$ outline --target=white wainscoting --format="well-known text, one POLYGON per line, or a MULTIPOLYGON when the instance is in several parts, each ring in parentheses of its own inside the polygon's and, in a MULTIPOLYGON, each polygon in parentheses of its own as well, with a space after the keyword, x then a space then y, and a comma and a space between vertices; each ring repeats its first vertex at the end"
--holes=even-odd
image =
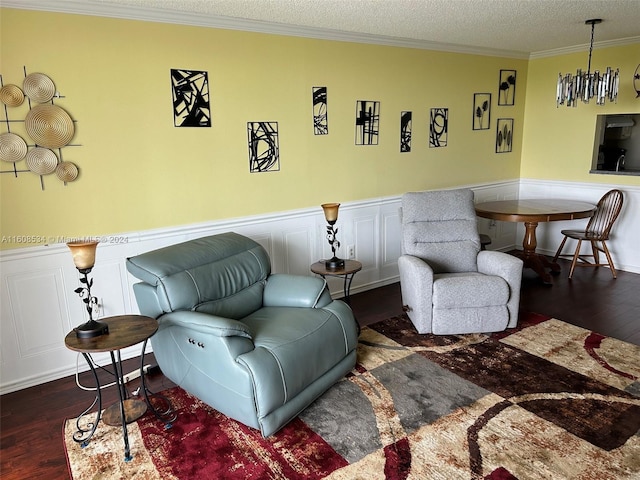
MULTIPOLYGON (((64 337, 73 327, 86 321, 85 307, 73 291, 80 283, 67 246, 62 243, 0 252, 1 291, 0 306, 0 395, 63 377, 87 368, 83 360, 64 346, 64 337)), ((138 281, 127 273, 125 263, 127 257, 168 245, 203 236, 232 231, 251 237, 263 245, 270 255, 273 272, 310 275, 309 266, 320 258, 329 258, 330 251, 325 235, 326 225, 321 208, 308 209, 150 231, 114 234, 114 239, 127 241, 103 241, 98 247, 96 266, 91 275, 94 279, 93 293, 98 297, 101 308, 100 317, 138 312, 131 286, 138 281)), ((354 278, 351 292, 355 293, 398 281, 397 260, 400 255, 400 195, 342 204, 337 225, 343 252, 350 245, 355 245, 355 257, 363 263, 363 269, 354 278)), ((514 180, 500 183, 463 186, 474 189, 477 202, 523 197, 550 196, 596 200, 607 190, 607 186, 514 180)), ((611 245, 620 268, 640 272, 639 252, 631 243, 640 226, 631 213, 640 203, 640 188, 627 194, 625 210, 611 245)), ((479 230, 492 236, 491 249, 508 250, 520 242, 523 234, 516 224, 479 219, 479 230)), ((540 226, 539 248, 550 253, 559 242, 559 225, 540 226)), ((328 278, 329 287, 336 298, 342 295, 341 279, 328 278)), ((140 345, 122 351, 123 359, 140 355, 140 345)), ((101 364, 109 362, 108 354, 94 357, 101 364)))

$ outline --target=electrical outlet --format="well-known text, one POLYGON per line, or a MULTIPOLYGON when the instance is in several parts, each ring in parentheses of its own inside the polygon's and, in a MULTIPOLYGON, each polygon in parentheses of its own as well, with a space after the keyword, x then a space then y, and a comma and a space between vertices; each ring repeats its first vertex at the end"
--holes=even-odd
POLYGON ((355 245, 348 245, 347 248, 347 258, 350 259, 355 259, 355 245))

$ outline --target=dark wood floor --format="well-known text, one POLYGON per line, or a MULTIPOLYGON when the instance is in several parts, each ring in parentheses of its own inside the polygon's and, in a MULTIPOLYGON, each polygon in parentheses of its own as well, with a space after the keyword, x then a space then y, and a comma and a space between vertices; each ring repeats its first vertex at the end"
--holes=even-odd
MULTIPOLYGON (((63 447, 62 436, 63 420, 75 417, 90 404, 93 394, 77 389, 73 376, 51 382, 0 397, 1 420, 0 429, 0 475, 3 480, 20 480, 38 478, 49 480, 69 478, 63 447)), ((570 281, 566 276, 567 264, 563 263, 563 274, 554 278, 554 286, 545 286, 529 271, 524 274, 521 301, 521 310, 550 315, 570 323, 610 336, 640 345, 640 275, 620 271, 617 280, 613 280, 608 269, 578 269, 570 281)), ((363 326, 403 313, 399 284, 397 283, 351 296, 353 311, 363 326)), ((160 391, 174 385, 160 373, 149 376, 149 384, 154 391, 160 391)), ((115 392, 105 392, 105 405, 115 401, 115 392)), ((135 368, 138 362, 127 361, 125 371, 135 368)), ((152 355, 148 355, 147 362, 153 362, 152 355)), ((134 390, 137 381, 130 383, 134 390)))

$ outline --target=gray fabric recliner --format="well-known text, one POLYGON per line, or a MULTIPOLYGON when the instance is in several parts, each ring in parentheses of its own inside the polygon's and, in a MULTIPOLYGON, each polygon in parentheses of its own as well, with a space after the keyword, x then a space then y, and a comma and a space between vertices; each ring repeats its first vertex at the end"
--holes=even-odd
POLYGON ((350 309, 344 302, 332 300, 324 280, 316 277, 272 274, 268 254, 257 242, 235 233, 226 233, 189 241, 132 257, 127 260, 127 270, 142 282, 134 285, 134 292, 141 313, 158 319, 159 329, 151 339, 154 353, 162 372, 172 381, 225 415, 257 429, 266 437, 278 431, 356 365, 357 325, 350 309))
POLYGON ((417 192, 405 193, 402 198, 402 255, 398 261, 404 309, 419 333, 448 334, 480 333, 500 331, 517 326, 523 264, 521 260, 508 254, 494 251, 481 251, 472 191, 467 189, 417 192))

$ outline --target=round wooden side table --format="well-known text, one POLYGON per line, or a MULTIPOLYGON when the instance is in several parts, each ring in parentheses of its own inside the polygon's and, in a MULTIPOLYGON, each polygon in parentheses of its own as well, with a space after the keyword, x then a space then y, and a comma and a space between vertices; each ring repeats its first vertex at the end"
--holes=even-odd
POLYGON ((148 340, 158 329, 158 322, 150 317, 139 315, 121 315, 99 319, 109 326, 109 333, 91 338, 79 338, 73 330, 64 338, 66 347, 83 355, 93 375, 96 386, 96 397, 93 402, 76 420, 76 431, 72 438, 83 447, 87 445, 95 432, 100 420, 109 425, 122 425, 125 454, 125 461, 131 461, 127 424, 136 420, 144 414, 148 406, 156 416, 165 423, 165 428, 169 428, 176 417, 170 404, 165 397, 150 392, 146 386, 144 372, 144 354, 148 340), (140 365, 141 391, 145 399, 129 398, 122 372, 121 350, 143 342, 140 365), (109 352, 119 397, 119 401, 102 411, 101 384, 91 354, 109 352), (94 420, 82 425, 82 420, 97 403, 97 410, 94 420), (157 407, 160 402, 165 403, 161 412, 157 407))

